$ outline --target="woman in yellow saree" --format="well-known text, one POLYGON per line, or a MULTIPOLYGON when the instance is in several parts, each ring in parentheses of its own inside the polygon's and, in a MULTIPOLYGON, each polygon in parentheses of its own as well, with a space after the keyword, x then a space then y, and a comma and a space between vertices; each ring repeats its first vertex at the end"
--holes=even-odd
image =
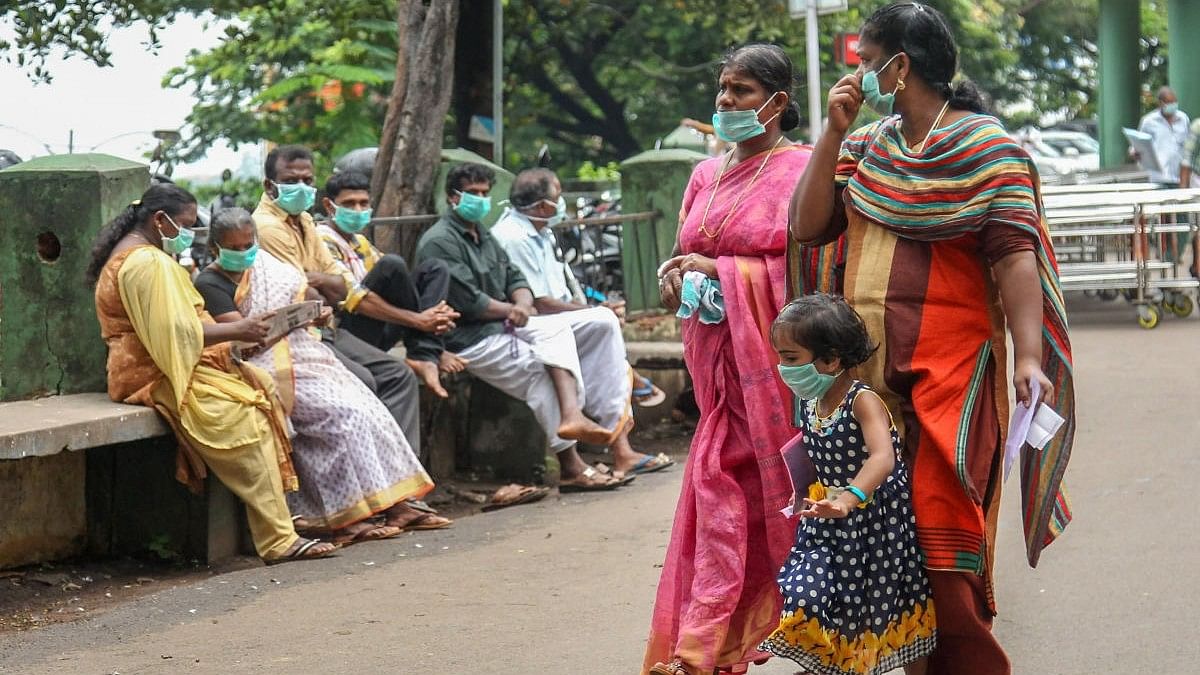
POLYGON ((329 556, 335 546, 297 536, 283 492, 298 488, 289 457, 290 444, 271 380, 265 373, 232 358, 230 341, 261 342, 268 327, 259 317, 232 324, 218 325, 203 311, 203 303, 184 269, 170 256, 189 248, 197 213, 195 197, 175 185, 155 185, 98 233, 87 275, 96 290, 97 315, 108 350, 108 390, 112 400, 154 407, 172 427, 180 444, 176 478, 198 492, 208 468, 245 503, 251 533, 258 555, 267 563, 329 556))

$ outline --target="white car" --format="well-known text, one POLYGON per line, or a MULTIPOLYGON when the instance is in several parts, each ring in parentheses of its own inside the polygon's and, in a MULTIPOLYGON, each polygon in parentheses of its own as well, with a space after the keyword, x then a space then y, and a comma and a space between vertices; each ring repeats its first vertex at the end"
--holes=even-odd
POLYGON ((1071 161, 1075 171, 1098 171, 1100 166, 1099 142, 1085 133, 1068 131, 1041 131, 1040 136, 1040 142, 1056 150, 1064 158, 1071 161))

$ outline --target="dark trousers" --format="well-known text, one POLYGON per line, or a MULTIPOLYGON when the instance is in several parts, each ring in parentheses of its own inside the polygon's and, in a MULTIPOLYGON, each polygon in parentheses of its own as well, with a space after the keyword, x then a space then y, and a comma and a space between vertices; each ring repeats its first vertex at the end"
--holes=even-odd
POLYGON ((967 572, 927 570, 937 618, 937 646, 929 661, 928 675, 1010 675, 1011 667, 1008 658, 992 633, 993 618, 987 603, 984 578, 967 572))
MULTIPOLYGON (((420 312, 446 300, 450 282, 449 266, 443 261, 435 259, 427 260, 410 270, 403 257, 389 254, 382 257, 362 281, 362 285, 376 294, 392 306, 414 312, 420 312)), ((349 331, 363 341, 386 352, 403 339, 409 359, 437 362, 443 350, 442 339, 431 334, 365 316, 343 312, 339 317, 339 330, 349 331)))
POLYGON ((323 341, 330 346, 341 362, 376 394, 395 419, 415 453, 419 456, 421 444, 419 420, 419 384, 414 373, 403 361, 365 342, 345 330, 339 329, 335 331, 322 331, 323 341))

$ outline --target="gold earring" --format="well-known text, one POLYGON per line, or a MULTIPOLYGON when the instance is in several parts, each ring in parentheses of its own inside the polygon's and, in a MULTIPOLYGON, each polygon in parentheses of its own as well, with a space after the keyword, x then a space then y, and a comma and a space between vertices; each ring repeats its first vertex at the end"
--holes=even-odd
POLYGON ((901 92, 905 90, 906 86, 903 79, 898 78, 897 83, 897 87, 896 91, 901 92))

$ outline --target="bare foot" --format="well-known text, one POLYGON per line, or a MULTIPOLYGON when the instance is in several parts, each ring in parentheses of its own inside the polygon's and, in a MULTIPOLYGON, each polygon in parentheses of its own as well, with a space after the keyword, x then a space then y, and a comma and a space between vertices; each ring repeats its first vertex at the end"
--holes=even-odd
POLYGON ((456 373, 463 372, 469 363, 469 361, 454 353, 443 351, 439 358, 439 367, 442 373, 456 373))
POLYGON ((561 438, 569 440, 581 441, 596 445, 608 445, 613 441, 614 432, 581 415, 563 420, 556 434, 561 438))
POLYGON ((405 359, 406 363, 413 371, 421 382, 431 390, 434 394, 443 399, 448 398, 448 393, 441 384, 439 372, 437 364, 430 361, 425 361, 410 359, 405 359))

